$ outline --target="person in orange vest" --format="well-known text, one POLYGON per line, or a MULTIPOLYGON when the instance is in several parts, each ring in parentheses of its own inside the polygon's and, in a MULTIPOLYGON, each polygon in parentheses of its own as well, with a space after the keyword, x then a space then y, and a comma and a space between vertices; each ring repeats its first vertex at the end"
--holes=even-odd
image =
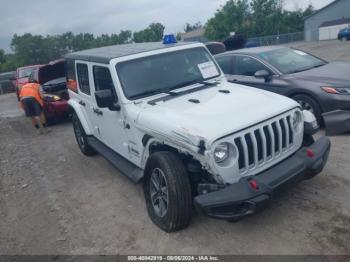
POLYGON ((22 107, 24 109, 26 117, 31 118, 32 124, 35 127, 39 134, 47 133, 51 130, 47 126, 45 117, 43 113, 43 107, 44 103, 41 94, 41 87, 36 80, 31 79, 30 81, 21 88, 20 95, 19 94, 22 107))

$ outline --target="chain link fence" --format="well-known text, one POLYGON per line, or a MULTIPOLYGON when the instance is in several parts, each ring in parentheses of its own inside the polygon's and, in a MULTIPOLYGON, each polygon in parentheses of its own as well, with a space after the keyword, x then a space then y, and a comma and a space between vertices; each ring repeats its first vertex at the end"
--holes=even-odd
POLYGON ((305 37, 303 32, 294 32, 296 33, 291 33, 275 35, 265 36, 260 37, 248 38, 247 43, 251 43, 257 46, 263 46, 274 45, 285 44, 289 43, 294 42, 304 41, 305 37))

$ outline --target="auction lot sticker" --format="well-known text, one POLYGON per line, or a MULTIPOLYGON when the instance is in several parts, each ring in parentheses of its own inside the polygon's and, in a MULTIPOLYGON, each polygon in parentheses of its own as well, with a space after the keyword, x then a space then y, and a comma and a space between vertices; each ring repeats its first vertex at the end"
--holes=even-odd
POLYGON ((217 76, 219 73, 216 66, 215 65, 212 61, 208 61, 210 62, 201 63, 203 64, 198 64, 198 67, 201 73, 203 78, 205 79, 217 76))

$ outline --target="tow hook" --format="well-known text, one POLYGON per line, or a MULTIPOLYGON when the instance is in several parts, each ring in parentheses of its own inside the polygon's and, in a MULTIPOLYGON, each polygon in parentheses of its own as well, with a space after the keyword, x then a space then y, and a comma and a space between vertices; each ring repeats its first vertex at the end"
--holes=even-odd
POLYGON ((197 189, 198 194, 202 195, 203 194, 207 194, 211 192, 217 191, 226 187, 224 185, 214 184, 198 184, 197 189))

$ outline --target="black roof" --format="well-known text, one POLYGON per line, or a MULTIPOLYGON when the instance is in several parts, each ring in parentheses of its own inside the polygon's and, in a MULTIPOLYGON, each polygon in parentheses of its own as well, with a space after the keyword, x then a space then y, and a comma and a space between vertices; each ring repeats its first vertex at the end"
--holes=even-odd
POLYGON ((162 49, 167 48, 186 45, 193 44, 193 42, 181 42, 174 44, 164 44, 160 42, 153 42, 149 43, 138 43, 117 45, 98 48, 80 51, 68 54, 64 57, 67 59, 71 59, 87 61, 109 64, 110 60, 116 58, 134 54, 162 49))
POLYGON ((320 28, 325 27, 339 25, 346 24, 350 24, 350 18, 343 18, 341 19, 340 19, 328 21, 325 22, 320 25, 320 28))
POLYGON ((280 49, 285 48, 287 47, 279 46, 262 46, 264 47, 260 47, 248 48, 240 49, 232 51, 227 51, 229 52, 222 53, 216 56, 218 56, 228 54, 248 54, 253 55, 258 54, 262 52, 266 52, 280 49))

